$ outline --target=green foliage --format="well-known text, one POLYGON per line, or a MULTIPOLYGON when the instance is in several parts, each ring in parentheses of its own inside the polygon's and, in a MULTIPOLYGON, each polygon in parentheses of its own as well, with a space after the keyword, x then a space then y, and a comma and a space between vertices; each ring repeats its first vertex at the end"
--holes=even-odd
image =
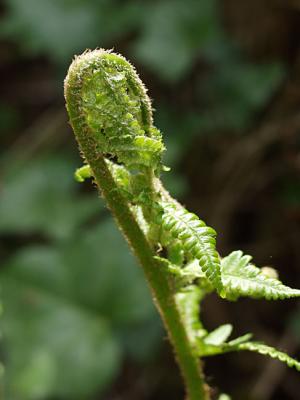
POLYGON ((157 176, 161 166, 160 161, 155 153, 149 157, 148 152, 152 153, 152 144, 147 150, 147 141, 153 137, 161 139, 159 131, 152 125, 151 106, 145 90, 134 69, 122 56, 101 49, 91 52, 87 52, 75 59, 69 69, 65 82, 65 96, 71 124, 86 162, 90 165, 91 171, 100 190, 112 212, 120 228, 140 261, 175 348, 187 385, 187 392, 190 399, 205 399, 206 392, 199 364, 188 340, 188 335, 181 318, 174 294, 167 275, 160 269, 154 249, 160 243, 155 243, 160 234, 159 215, 164 209, 163 197, 170 197, 163 188, 157 176), (134 192, 129 196, 124 196, 119 181, 114 179, 107 157, 114 158, 123 165, 136 183, 135 188, 140 190, 140 194, 133 204, 134 192), (133 127, 137 127, 139 135, 143 134, 145 151, 140 153, 134 145, 121 150, 119 145, 114 146, 111 139, 119 135, 118 140, 122 143, 125 135, 133 144, 138 135, 133 127), (149 231, 145 232, 145 226, 132 210, 134 206, 140 207, 143 219, 149 225, 149 231), (128 126, 128 101, 134 101, 134 109, 131 115, 132 120, 128 126), (112 80, 122 81, 121 87, 110 82, 110 72, 112 80), (130 100, 130 90, 137 85, 133 93, 136 97, 130 100), (113 110, 122 120, 115 121, 113 110), (97 108, 92 107, 94 99, 98 100, 97 108), (100 111, 106 108, 108 103, 108 114, 100 111), (100 120, 96 119, 98 108, 100 112, 100 120), (86 99, 93 99, 88 105, 86 108, 86 99), (125 134, 121 129, 123 121, 125 134), (103 87, 103 77, 105 77, 105 83, 103 87), (121 93, 114 93, 117 89, 121 93))
POLYGON ((199 343, 199 355, 208 356, 223 354, 229 352, 246 350, 258 353, 262 355, 266 355, 274 359, 276 359, 300 371, 300 362, 290 357, 285 353, 263 343, 253 341, 249 341, 252 335, 248 334, 242 336, 228 342, 226 342, 232 331, 232 327, 230 324, 226 324, 219 327, 215 330, 204 336, 199 343))
POLYGON ((218 346, 224 343, 228 338, 231 334, 232 330, 232 325, 228 324, 226 324, 220 326, 213 331, 206 335, 204 339, 205 344, 209 345, 218 346))
MULTIPOLYGON (((59 66, 60 73, 73 54, 98 45, 121 49, 129 54, 147 71, 151 71, 155 93, 160 83, 162 95, 167 92, 166 98, 156 105, 159 125, 165 132, 168 151, 165 163, 174 167, 180 163, 182 155, 195 135, 207 133, 241 131, 251 127, 255 116, 268 102, 281 83, 285 72, 278 62, 262 64, 246 59, 240 49, 232 45, 231 38, 223 34, 218 15, 220 11, 215 1, 210 2, 190 0, 185 2, 165 0, 155 2, 92 0, 88 2, 81 0, 5 0, 0 34, 22 49, 22 58, 15 49, 12 56, 21 62, 28 57, 39 54, 45 55, 59 66), (188 87, 194 102, 182 101, 181 94, 188 87), (170 82, 175 89, 176 101, 170 101, 170 82)), ((19 245, 46 239, 54 250, 60 253, 61 239, 66 240, 76 247, 79 240, 72 240, 73 235, 96 219, 103 217, 103 207, 97 198, 80 193, 71 179, 73 163, 60 159, 54 159, 50 161, 27 164, 22 171, 13 171, 14 160, 10 160, 1 188, 0 217, 0 231, 5 236, 25 239, 19 245)), ((184 291, 187 303, 189 303, 189 285, 198 285, 207 293, 212 290, 197 260, 183 259, 179 265, 168 263, 169 277, 179 291, 184 291)), ((130 175, 124 180, 124 170, 112 162, 110 168, 124 195, 132 200, 131 206, 141 226, 147 226, 142 209, 145 195, 137 196, 140 186, 130 175)), ((120 334, 126 343, 121 343, 135 355, 146 348, 144 338, 153 325, 137 328, 130 325, 120 334)), ((19 123, 19 110, 1 104, 0 121, 10 135, 19 123)), ((175 195, 184 191, 185 183, 178 174, 171 173, 161 177, 175 195)), ((241 280, 227 277, 230 287, 227 294, 232 300, 241 295, 241 280)), ((285 189, 283 200, 294 205, 299 197, 296 185, 285 189)), ((257 291, 257 279, 247 277, 247 296, 253 288, 257 291)), ((273 292, 273 284, 267 289, 261 286, 261 274, 259 274, 259 293, 273 292)), ((115 250, 114 240, 105 241, 105 249, 115 250)), ((51 82, 56 79, 57 85, 61 86, 60 74, 51 75, 51 82)), ((84 282, 86 275, 83 269, 77 279, 84 282)), ((100 250, 100 243, 95 244, 92 253, 100 250)), ((195 301, 193 314, 196 319, 198 308, 195 301)), ((74 369, 72 364, 68 369, 70 376, 74 369)), ((277 297, 279 287, 277 282, 275 293, 277 297)), ((78 251, 78 262, 83 258, 78 251)), ((10 365, 6 369, 9 377, 10 365)), ((59 335, 58 331, 52 335, 59 335)))
POLYGON ((188 287, 183 289, 176 294, 176 300, 188 334, 191 341, 193 345, 197 345, 198 338, 207 334, 203 327, 199 318, 199 304, 202 299, 204 295, 200 288, 195 285, 191 285, 188 287), (195 332, 197 333, 195 336, 195 332))
MULTIPOLYGON (((73 399, 87 397, 97 390, 103 390, 118 374, 123 353, 126 348, 131 349, 136 340, 134 330, 138 329, 143 336, 146 347, 151 352, 157 337, 157 321, 153 319, 153 308, 146 288, 142 281, 141 272, 136 266, 126 248, 125 244, 111 222, 107 221, 63 243, 59 247, 47 246, 35 246, 29 247, 18 253, 7 262, 1 272, 0 278, 4 308, 1 324, 6 352, 6 390, 8 399, 31 399, 55 396, 73 399), (107 243, 98 254, 99 243, 107 243), (149 330, 149 322, 156 328, 149 330), (117 252, 111 250, 118 247, 117 252)), ((137 357, 145 357, 142 353, 137 348, 137 357)))
POLYGON ((182 208, 176 208, 176 206, 171 204, 163 204, 163 208, 162 225, 164 230, 168 232, 175 239, 180 240, 187 256, 199 260, 199 265, 210 283, 222 294, 222 287, 223 289, 220 272, 220 261, 219 256, 216 250, 216 233, 213 229, 209 227, 194 214, 188 212, 182 208))
POLYGON ((250 263, 252 257, 245 255, 240 251, 236 251, 221 260, 221 269, 222 279, 225 289, 227 299, 235 300, 241 296, 246 296, 256 298, 264 298, 268 300, 275 300, 296 297, 300 297, 300 290, 290 288, 284 285, 277 279, 269 277, 260 269, 250 263))
POLYGON ((85 181, 87 179, 92 177, 92 174, 91 169, 89 165, 85 165, 81 167, 76 169, 75 174, 74 172, 74 177, 77 182, 81 183, 85 181))
POLYGON ((167 0, 159 2, 155 2, 147 7, 147 12, 144 13, 143 25, 141 36, 137 42, 133 47, 135 56, 164 79, 170 81, 174 81, 180 79, 193 65, 200 53, 199 49, 204 51, 215 44, 221 34, 220 29, 216 15, 215 1, 207 2, 203 0, 189 0, 188 4, 178 0, 167 0), (149 14, 152 18, 147 18, 149 14))
MULTIPOLYGON (((170 104, 169 99, 165 99, 163 104, 159 104, 158 113, 167 102, 168 119, 165 125, 159 124, 167 132, 172 132, 170 140, 177 153, 182 154, 182 145, 186 146, 194 135, 231 130, 240 131, 251 126, 254 116, 272 96, 284 78, 284 68, 278 61, 260 64, 249 61, 224 31, 219 17, 220 11, 217 1, 188 0, 184 3, 178 0, 161 0, 157 2, 140 2, 136 0, 121 2, 114 0, 92 0, 88 2, 81 0, 29 0, 25 2, 21 0, 5 0, 7 11, 4 16, 0 35, 16 40, 27 53, 46 54, 60 65, 68 63, 73 55, 86 49, 97 46, 118 48, 120 40, 123 50, 125 37, 127 52, 146 69, 150 70, 155 78, 167 84, 184 81, 199 63, 210 67, 203 78, 201 73, 193 79, 194 95, 201 107, 188 104, 186 108, 170 104)), ((168 144, 168 154, 172 147, 168 144)))
POLYGON ((141 262, 178 358, 187 387, 188 396, 191 400, 206 399, 204 382, 195 356, 210 356, 231 351, 248 350, 268 355, 298 369, 300 364, 284 353, 263 344, 249 341, 250 333, 226 343, 233 327, 227 323, 210 333, 206 332, 200 321, 198 303, 214 288, 223 299, 236 300, 240 295, 271 300, 300 297, 300 290, 288 288, 275 278, 273 269, 260 269, 250 264, 251 256, 243 256, 242 251, 236 251, 221 260, 216 248, 216 232, 174 200, 164 188, 158 178, 163 147, 160 133, 152 124, 151 106, 144 87, 133 68, 123 57, 101 49, 83 54, 74 61, 69 70, 65 83, 65 96, 72 126, 85 158, 90 164, 90 170, 86 167, 79 175, 80 180, 91 173, 95 178, 122 231, 141 262), (160 257, 160 250, 164 250, 168 258, 160 257), (112 161, 107 161, 111 158, 115 159, 121 166, 112 161), (138 137, 140 146, 135 142, 138 137), (161 145, 157 148, 155 142, 161 145))
POLYGON ((210 131, 214 129, 230 129, 238 131, 249 127, 255 114, 264 106, 274 93, 285 76, 285 72, 283 66, 278 63, 262 64, 253 64, 246 62, 236 49, 229 46, 224 43, 223 52, 219 55, 213 57, 215 64, 214 72, 204 84, 203 90, 207 99, 207 105, 206 110, 202 113, 199 125, 204 129, 210 131))
POLYGON ((58 396, 68 399, 81 398, 106 389, 119 372, 124 354, 141 361, 147 359, 157 345, 160 328, 139 270, 135 265, 117 231, 106 218, 92 228, 82 228, 91 221, 105 216, 103 206, 97 197, 80 193, 72 177, 74 163, 66 157, 51 157, 33 161, 23 169, 9 168, 4 177, 0 210, 0 227, 2 234, 24 235, 29 233, 47 238, 47 245, 34 244, 16 252, 2 267, 0 276, 1 294, 4 310, 0 320, 5 369, 5 399, 39 399, 51 396, 58 396), (137 348, 134 344, 138 342, 139 334, 143 339, 143 346, 137 348), (100 255, 96 253, 100 242, 105 243, 100 255))
POLYGON ((239 350, 247 350, 249 351, 256 352, 263 355, 267 355, 274 359, 277 359, 282 362, 286 364, 290 367, 295 367, 299 372, 300 370, 300 362, 290 357, 285 353, 278 350, 272 347, 259 342, 246 342, 244 343, 238 344, 236 348, 239 352, 239 350))
POLYGON ((81 52, 87 47, 95 47, 99 42, 108 44, 114 38, 132 28, 137 24, 137 9, 133 1, 125 7, 120 6, 119 2, 108 0, 92 0, 88 2, 81 0, 29 0, 25 2, 21 0, 6 0, 8 14, 1 28, 2 35, 19 40, 26 51, 34 53, 48 53, 56 62, 65 64, 72 57, 74 53, 81 52))
POLYGON ((28 164, 22 170, 10 168, 4 176, 3 183, 0 206, 0 231, 11 234, 15 233, 20 234, 24 233, 38 234, 42 234, 51 238, 63 239, 68 237, 85 222, 103 210, 103 205, 95 198, 85 195, 81 195, 76 202, 72 201, 78 189, 72 178, 72 173, 74 169, 74 163, 63 157, 52 157, 52 158, 36 160, 28 164))
POLYGON ((82 60, 78 57, 78 67, 85 76, 81 90, 77 95, 81 105, 82 118, 86 119, 88 127, 94 132, 99 150, 117 157, 119 162, 124 163, 126 167, 134 168, 140 166, 160 166, 161 156, 164 149, 162 144, 160 132, 152 126, 152 112, 150 103, 143 85, 133 68, 128 66, 119 56, 99 50, 98 52, 88 54, 89 61, 81 67, 82 60))

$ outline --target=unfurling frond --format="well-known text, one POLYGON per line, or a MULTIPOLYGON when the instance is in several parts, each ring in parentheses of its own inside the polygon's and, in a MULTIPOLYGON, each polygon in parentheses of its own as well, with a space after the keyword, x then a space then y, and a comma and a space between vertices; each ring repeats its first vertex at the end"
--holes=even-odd
MULTIPOLYGON (((131 64, 122 56, 100 49, 76 57, 70 68, 65 81, 65 95, 70 119, 86 165, 76 171, 75 178, 79 181, 92 177, 112 212, 123 234, 142 265, 156 304, 166 326, 187 386, 187 397, 192 400, 205 399, 209 397, 198 358, 242 350, 254 351, 275 358, 300 371, 300 363, 284 353, 262 343, 251 342, 252 334, 246 334, 228 342, 232 327, 228 323, 208 333, 203 326, 199 314, 199 304, 206 295, 215 289, 222 298, 235 300, 242 296, 274 300, 300 296, 300 290, 292 289, 282 284, 277 278, 276 271, 269 267, 259 268, 251 264, 251 257, 237 250, 221 260, 216 248, 216 231, 176 202, 164 188, 159 179, 159 173, 167 168, 162 165, 162 155, 165 150, 161 133, 153 124, 151 103, 145 87, 131 64)), ((228 395, 221 395, 218 400, 229 400, 228 395)))
MULTIPOLYGON (((121 190, 127 192, 129 195, 131 180, 131 176, 127 169, 122 166, 115 163, 107 159, 104 159, 116 183, 121 190)), ((76 169, 74 177, 77 182, 83 182, 87 179, 93 177, 93 173, 89 165, 85 165, 76 169)))
MULTIPOLYGON (((161 133, 153 125, 151 104, 145 88, 132 65, 121 56, 101 49, 91 52, 87 52, 76 58, 70 68, 65 84, 68 111, 72 120, 77 117, 77 124, 81 124, 81 131, 77 131, 80 135, 87 131, 91 133, 95 148, 104 155, 111 155, 117 158, 118 162, 123 163, 126 167, 138 169, 142 167, 150 167, 156 170, 161 168, 161 156, 164 149, 161 133)), ((88 139, 83 135, 84 140, 88 139)))
POLYGON ((262 270, 250 263, 251 257, 247 255, 243 255, 242 251, 235 251, 221 260, 221 275, 227 299, 234 300, 241 296, 246 296, 254 298, 264 298, 268 300, 275 300, 296 297, 300 297, 300 290, 290 288, 277 279, 272 278, 265 274, 262 270))
POLYGON ((216 249, 216 233, 213 229, 209 227, 194 214, 182 208, 178 208, 174 205, 169 203, 164 203, 163 206, 162 225, 164 230, 168 232, 174 238, 180 240, 187 255, 198 260, 202 270, 208 280, 219 293, 222 293, 223 287, 220 274, 220 259, 216 249))

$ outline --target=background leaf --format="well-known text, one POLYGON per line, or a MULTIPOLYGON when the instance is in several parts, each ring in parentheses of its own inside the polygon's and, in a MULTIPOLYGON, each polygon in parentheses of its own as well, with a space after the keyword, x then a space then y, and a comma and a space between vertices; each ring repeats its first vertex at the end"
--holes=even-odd
POLYGON ((75 193, 79 191, 80 187, 74 180, 73 175, 75 168, 75 163, 66 158, 58 157, 50 157, 52 158, 36 160, 27 164, 25 168, 9 170, 3 180, 2 195, 2 200, 0 204, 0 231, 8 233, 38 233, 43 234, 52 238, 66 238, 85 222, 97 214, 99 215, 103 209, 103 204, 96 196, 82 195, 75 202, 71 201, 75 193))
MULTIPOLYGON (((10 399, 32 399, 53 396, 59 396, 72 399, 79 399, 104 388, 114 379, 119 370, 123 347, 132 347, 131 341, 136 339, 127 329, 142 329, 144 342, 151 353, 160 331, 148 290, 143 281, 141 271, 135 264, 123 240, 110 219, 93 229, 56 248, 48 246, 29 247, 16 254, 3 269, 0 278, 4 308, 4 313, 1 323, 6 351, 5 355, 7 367, 7 392, 10 399), (101 243, 110 243, 110 246, 104 245, 101 251, 96 251, 101 243), (149 331, 149 321, 155 329, 149 331), (124 328, 125 341, 120 334, 124 328), (118 248, 118 252, 112 252, 112 247, 118 248)), ((142 356, 137 348, 138 357, 142 356)))

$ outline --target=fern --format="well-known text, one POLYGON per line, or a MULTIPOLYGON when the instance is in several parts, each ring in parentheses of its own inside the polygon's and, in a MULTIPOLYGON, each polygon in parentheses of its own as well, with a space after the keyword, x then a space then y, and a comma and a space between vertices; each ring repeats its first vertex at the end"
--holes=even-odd
POLYGON ((259 342, 246 342, 240 344, 236 346, 235 350, 238 351, 242 350, 246 350, 259 353, 260 354, 269 356, 274 359, 277 359, 282 362, 286 364, 290 367, 293 367, 300 371, 300 362, 287 355, 287 354, 276 349, 272 347, 259 342))
POLYGON ((74 172, 74 177, 76 181, 81 183, 88 179, 92 177, 92 173, 91 169, 89 165, 85 165, 81 167, 76 169, 75 174, 74 172))
POLYGON ((189 400, 209 400, 209 394, 198 358, 242 350, 255 351, 278 359, 299 370, 299 363, 284 353, 264 344, 250 341, 252 334, 247 334, 227 342, 232 329, 232 325, 226 324, 209 333, 204 328, 199 315, 199 302, 214 289, 223 299, 236 300, 241 296, 275 300, 300 296, 300 290, 292 289, 284 285, 277 279, 272 269, 260 269, 251 263, 251 257, 237 250, 221 260, 216 248, 216 232, 196 216, 177 203, 165 189, 159 179, 160 172, 169 170, 162 165, 162 155, 165 149, 160 131, 153 125, 151 104, 145 88, 133 67, 121 56, 102 49, 86 53, 74 60, 65 82, 65 93, 70 120, 87 165, 76 171, 75 176, 78 181, 93 177, 130 246, 139 260, 152 291, 155 302, 164 322, 184 379, 189 400))
POLYGON ((81 107, 80 111, 83 115, 88 126, 93 132, 100 152, 116 156, 119 161, 131 168, 143 166, 159 168, 161 163, 161 155, 164 149, 160 132, 152 124, 152 114, 151 105, 144 86, 132 66, 128 65, 127 61, 120 56, 101 50, 85 54, 85 64, 81 64, 82 59, 77 58, 78 67, 85 75, 85 79, 81 82, 80 97, 81 107))
POLYGON ((300 290, 290 288, 284 285, 277 279, 267 276, 262 270, 250 263, 252 257, 244 254, 240 251, 235 251, 221 260, 221 273, 223 284, 225 289, 226 297, 231 300, 235 300, 241 296, 246 296, 254 298, 264 298, 268 300, 275 300, 296 297, 300 297, 300 290))
POLYGON ((199 306, 200 302, 204 296, 203 292, 198 286, 192 285, 179 291, 176 295, 176 300, 186 327, 189 338, 194 345, 198 344, 197 343, 198 339, 207 334, 200 321, 199 316, 199 306))
MULTIPOLYGON (((133 200, 134 195, 140 194, 140 189, 139 191, 135 190, 135 182, 139 177, 136 175, 132 175, 124 166, 117 164, 113 162, 108 159, 105 160, 109 170, 118 186, 119 189, 128 200, 133 200)), ((93 173, 89 165, 85 165, 75 170, 74 177, 76 181, 82 183, 87 179, 93 177, 93 173)))
POLYGON ((253 334, 247 334, 230 341, 226 342, 232 331, 232 327, 229 323, 221 326, 215 330, 204 336, 198 346, 198 351, 201 356, 212 356, 220 354, 224 354, 230 352, 243 351, 245 350, 258 353, 262 355, 266 355, 274 359, 276 359, 286 364, 290 367, 293 367, 300 371, 300 362, 297 360, 289 356, 285 353, 263 343, 255 341, 249 341, 253 334))
POLYGON ((222 344, 227 340, 231 333, 233 328, 231 324, 225 324, 220 326, 213 331, 208 334, 204 339, 205 344, 208 345, 219 346, 222 344))
POLYGON ((220 269, 220 259, 216 249, 216 234, 215 230, 209 227, 195 215, 182 208, 178 208, 172 204, 163 204, 162 226, 165 231, 169 232, 172 237, 181 241, 183 248, 187 255, 198 260, 201 268, 210 283, 216 288, 219 293, 222 293, 223 285, 222 285, 220 269))

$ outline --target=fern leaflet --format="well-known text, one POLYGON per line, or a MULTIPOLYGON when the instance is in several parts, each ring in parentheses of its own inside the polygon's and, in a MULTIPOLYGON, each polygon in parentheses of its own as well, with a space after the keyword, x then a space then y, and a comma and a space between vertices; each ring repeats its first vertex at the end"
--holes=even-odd
POLYGON ((264 298, 268 300, 275 300, 296 297, 300 297, 300 290, 290 288, 277 279, 272 278, 263 273, 262 270, 250 263, 251 257, 247 255, 243 255, 242 251, 235 251, 221 260, 221 274, 227 300, 235 300, 241 296, 246 296, 256 298, 264 298))
POLYGON ((198 349, 200 356, 212 356, 220 354, 224 354, 230 352, 242 351, 246 350, 269 356, 282 362, 287 364, 289 367, 293 367, 300 371, 300 362, 285 353, 265 344, 260 342, 249 341, 253 334, 246 334, 228 342, 224 342, 231 333, 232 325, 227 324, 218 328, 204 337, 199 344, 198 349))
POLYGON ((194 285, 190 285, 190 286, 182 290, 176 294, 176 302, 178 306, 183 320, 187 329, 187 333, 192 343, 196 345, 198 339, 207 334, 207 331, 203 327, 200 321, 199 316, 199 308, 200 302, 204 296, 204 292, 202 292, 200 288, 194 285))
POLYGON ((169 203, 164 203, 163 206, 162 225, 164 230, 170 233, 173 238, 180 240, 187 255, 199 260, 200 267, 208 280, 220 294, 222 292, 223 286, 222 284, 220 270, 220 259, 216 249, 216 234, 215 230, 209 227, 194 214, 182 208, 178 208, 174 205, 169 203))
POLYGON ((290 367, 295 367, 299 372, 300 370, 300 363, 298 360, 294 359, 285 353, 278 350, 272 347, 259 342, 246 342, 238 345, 235 350, 239 351, 242 350, 246 350, 259 353, 259 354, 266 355, 270 356, 271 358, 280 360, 280 361, 285 363, 290 367))
POLYGON ((218 346, 222 344, 227 340, 231 333, 233 328, 231 324, 225 324, 220 326, 213 331, 208 334, 204 339, 205 344, 211 345, 218 346))

